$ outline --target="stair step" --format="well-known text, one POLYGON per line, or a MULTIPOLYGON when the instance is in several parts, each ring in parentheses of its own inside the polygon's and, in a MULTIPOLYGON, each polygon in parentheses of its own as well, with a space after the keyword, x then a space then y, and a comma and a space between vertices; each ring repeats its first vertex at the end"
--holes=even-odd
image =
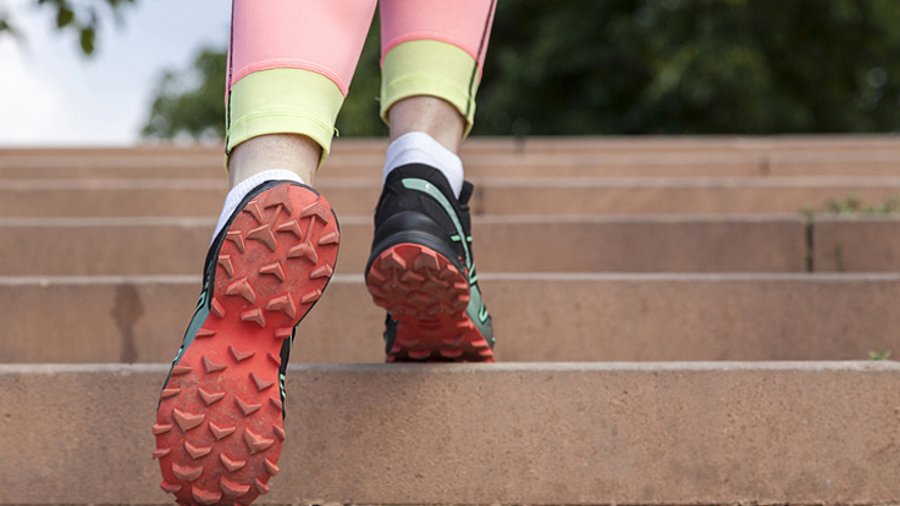
MULTIPOLYGON (((737 148, 728 138, 718 148, 713 144, 699 144, 691 149, 681 149, 675 144, 665 148, 665 142, 653 148, 639 140, 632 143, 620 140, 618 148, 600 143, 586 149, 548 140, 544 149, 532 149, 530 142, 521 149, 482 149, 469 148, 462 154, 469 176, 546 176, 549 171, 558 176, 767 176, 830 175, 900 175, 900 140, 883 137, 868 142, 848 136, 825 138, 800 144, 768 138, 751 139, 748 149, 737 148)), ((0 150, 0 179, 82 178, 135 177, 183 178, 218 177, 225 171, 221 148, 202 149, 141 148, 136 150, 114 149, 60 149, 56 150, 10 149, 0 150)), ((343 151, 337 146, 328 162, 325 174, 337 178, 369 177, 379 172, 383 156, 382 147, 343 151)), ((466 145, 477 145, 477 140, 466 145)))
MULTIPOLYGON (((893 216, 818 217, 809 225, 797 216, 642 216, 620 217, 575 216, 511 216, 477 216, 473 224, 479 269, 484 272, 799 272, 810 268, 816 272, 900 272, 900 218, 893 216), (810 266, 805 262, 808 254, 812 256, 810 266), (535 241, 535 232, 540 232, 541 240, 535 241)), ((213 226, 212 218, 160 218, 92 218, 0 219, 0 253, 6 260, 0 264, 0 275, 84 275, 191 274, 199 271, 213 226), (22 245, 28 245, 28 255, 20 255, 22 245)), ((339 273, 362 272, 368 254, 372 231, 369 217, 347 217, 342 220, 343 234, 339 273)))
MULTIPOLYGON (((900 351, 900 313, 896 309, 900 294, 900 274, 557 274, 525 274, 481 274, 481 282, 498 337, 497 354, 500 361, 800 360, 831 360, 866 359, 872 351, 900 351)), ((199 295, 200 279, 193 276, 149 276, 139 277, 0 277, 0 319, 4 324, 0 362, 169 362, 176 352, 199 295)), ((383 312, 373 304, 360 276, 337 275, 321 301, 302 324, 294 350, 294 361, 325 362, 383 362, 383 312)))
MULTIPOLYGON (((462 155, 468 177, 496 176, 512 177, 533 176, 547 176, 550 166, 554 175, 563 176, 746 176, 760 175, 762 160, 759 154, 734 152, 713 153, 703 152, 678 153, 639 153, 513 154, 484 154, 462 155)), ((185 156, 176 152, 164 153, 124 153, 113 156, 99 156, 88 149, 81 153, 8 154, 0 155, 0 180, 13 179, 102 178, 200 178, 225 177, 224 161, 221 156, 185 156)), ((379 176, 382 169, 384 154, 340 154, 336 152, 328 159, 322 174, 330 178, 353 178, 379 176)), ((864 168, 867 160, 858 160, 864 168)), ((892 159, 900 158, 900 151, 892 159)), ((884 162, 877 158, 876 164, 884 162)))
MULTIPOLYGON (((388 504, 631 504, 635 505, 756 504, 889 504, 900 499, 900 454, 897 450, 897 407, 900 403, 900 364, 890 362, 549 364, 318 366, 292 367, 287 374, 287 443, 270 491, 257 504, 287 503, 388 504)), ((0 439, 0 472, 5 478, 0 497, 2 503, 162 503, 171 499, 154 485, 161 480, 157 461, 149 458, 154 444, 150 432, 166 365, 8 365, 0 367, 0 411, 6 436, 0 439)))
MULTIPOLYGON (((468 138, 461 148, 463 154, 520 154, 572 152, 579 153, 630 152, 648 152, 735 151, 757 153, 781 152, 785 151, 820 152, 824 150, 859 151, 867 152, 900 149, 900 138, 895 134, 876 134, 863 135, 847 134, 812 134, 765 136, 702 135, 578 136, 531 136, 523 139, 505 136, 476 136, 468 138)), ((69 156, 89 151, 96 157, 120 156, 124 154, 176 154, 180 156, 197 156, 220 160, 225 148, 221 144, 205 145, 180 145, 172 143, 162 143, 122 147, 104 147, 76 148, 68 147, 0 148, 0 161, 10 156, 29 156, 51 154, 58 156, 69 156)), ((340 137, 333 141, 332 154, 383 154, 388 145, 387 139, 380 137, 340 137)))
MULTIPOLYGON (((615 177, 609 178, 487 177, 475 178, 476 192, 470 206, 474 214, 520 214, 524 212, 539 214, 603 214, 626 215, 676 213, 680 214, 735 213, 767 214, 796 213, 805 208, 824 209, 828 201, 855 194, 865 202, 875 203, 900 194, 900 177, 860 177, 634 178, 615 177)), ((218 216, 227 188, 225 177, 194 179, 37 179, 5 181, 0 189, 0 206, 5 217, 33 217, 218 216)), ((316 185, 341 215, 363 215, 371 213, 377 203, 381 181, 377 178, 339 179, 323 177, 316 185)))
POLYGON ((851 272, 875 272, 900 271, 900 217, 894 216, 866 216, 817 218, 814 227, 814 255, 812 260, 815 271, 851 272))
MULTIPOLYGON (((800 216, 694 216, 602 217, 580 216, 495 216, 476 219, 473 224, 478 272, 502 271, 507 272, 547 271, 560 272, 610 271, 615 272, 663 271, 668 272, 800 272, 806 269, 806 223, 800 216)), ((0 255, 6 259, 0 265, 0 275, 89 275, 190 274, 200 272, 214 225, 213 219, 179 218, 12 218, 0 220, 0 255), (29 254, 20 254, 25 245, 29 254)), ((341 220, 342 240, 337 272, 362 273, 368 258, 372 236, 371 217, 348 217, 341 220)))

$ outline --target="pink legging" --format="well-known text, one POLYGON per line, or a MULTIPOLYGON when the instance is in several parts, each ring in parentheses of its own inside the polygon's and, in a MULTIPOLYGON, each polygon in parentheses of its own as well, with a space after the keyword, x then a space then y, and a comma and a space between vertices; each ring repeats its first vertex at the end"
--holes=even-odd
MULTIPOLYGON (((280 133, 304 135, 322 147, 321 165, 329 153, 335 122, 355 71, 377 0, 234 0, 228 74, 226 156, 239 144, 254 137, 280 133)), ((381 0, 382 82, 380 112, 382 119, 388 122, 390 106, 408 97, 431 96, 442 99, 458 110, 465 120, 467 136, 474 121, 476 91, 479 83, 495 8, 495 0, 381 0)))
MULTIPOLYGON (((310 70, 329 77, 346 96, 376 5, 376 0, 234 0, 231 49, 229 64, 228 87, 252 72, 278 68, 289 68, 310 70)), ((400 43, 416 40, 433 40, 449 43, 462 49, 476 61, 479 68, 483 63, 495 5, 495 0, 381 0, 381 57, 400 43)))

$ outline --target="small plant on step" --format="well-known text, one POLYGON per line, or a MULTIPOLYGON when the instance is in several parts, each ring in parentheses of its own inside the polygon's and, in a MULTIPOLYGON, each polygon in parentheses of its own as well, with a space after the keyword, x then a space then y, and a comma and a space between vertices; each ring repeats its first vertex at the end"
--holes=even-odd
MULTIPOLYGON (((883 215, 894 214, 900 212, 900 195, 893 195, 880 202, 868 205, 864 201, 857 193, 852 193, 845 197, 836 199, 830 199, 825 206, 827 212, 838 215, 855 215, 859 214, 872 215, 883 215)), ((807 207, 800 211, 809 218, 809 211, 807 207)))
POLYGON ((804 206, 800 211, 801 215, 808 221, 810 221, 814 219, 817 212, 815 208, 811 206, 804 206))
POLYGON ((892 353, 890 350, 874 350, 869 352, 869 360, 874 361, 881 361, 890 360, 892 353))

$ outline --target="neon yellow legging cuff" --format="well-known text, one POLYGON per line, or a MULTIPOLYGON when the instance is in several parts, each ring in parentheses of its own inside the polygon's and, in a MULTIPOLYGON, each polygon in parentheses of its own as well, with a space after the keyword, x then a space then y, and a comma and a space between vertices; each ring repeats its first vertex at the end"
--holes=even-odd
MULTIPOLYGON (((261 135, 288 133, 305 135, 322 147, 321 165, 330 152, 336 119, 344 100, 341 90, 331 79, 308 69, 277 68, 250 73, 234 83, 230 91, 226 145, 226 156, 242 142, 261 135)), ((480 79, 480 72, 474 58, 465 51, 451 44, 432 40, 416 40, 396 45, 385 55, 382 68, 381 116, 386 121, 391 106, 398 101, 413 96, 432 96, 443 99, 454 106, 466 120, 465 136, 472 128, 475 111, 475 96, 480 79)))
POLYGON ((473 125, 475 110, 475 97, 480 80, 480 72, 474 58, 461 48, 448 43, 432 40, 416 40, 399 44, 390 50, 384 57, 382 67, 382 79, 380 113, 383 120, 387 122, 390 107, 399 100, 414 96, 431 96, 443 99, 453 105, 466 120, 465 136, 467 136, 473 125))
POLYGON ((226 155, 230 153, 237 145, 251 138, 267 134, 292 133, 307 136, 321 146, 323 151, 320 163, 328 156, 335 130, 334 125, 344 98, 338 86, 327 77, 309 70, 281 68, 254 72, 242 78, 232 86, 230 98, 229 121, 226 139, 226 155))

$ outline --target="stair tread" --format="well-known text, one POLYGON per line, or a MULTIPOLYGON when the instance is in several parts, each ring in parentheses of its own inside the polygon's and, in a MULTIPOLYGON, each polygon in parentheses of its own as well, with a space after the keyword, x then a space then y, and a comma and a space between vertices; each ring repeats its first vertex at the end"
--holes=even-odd
MULTIPOLYGON (((900 399, 900 366, 890 363, 814 363, 695 364, 560 364, 303 366, 291 368, 287 377, 287 450, 278 463, 280 471, 263 503, 329 502, 371 504, 698 504, 735 504, 755 500, 783 504, 881 504, 900 496, 900 453, 884 450, 896 428, 896 407, 900 399)), ((0 472, 8 479, 1 499, 13 503, 163 503, 165 495, 151 486, 159 480, 158 464, 151 459, 150 424, 165 368, 164 364, 132 366, 0 366, 0 406, 4 406, 4 431, 32 436, 0 438, 0 454, 31 456, 0 462, 0 472)))

